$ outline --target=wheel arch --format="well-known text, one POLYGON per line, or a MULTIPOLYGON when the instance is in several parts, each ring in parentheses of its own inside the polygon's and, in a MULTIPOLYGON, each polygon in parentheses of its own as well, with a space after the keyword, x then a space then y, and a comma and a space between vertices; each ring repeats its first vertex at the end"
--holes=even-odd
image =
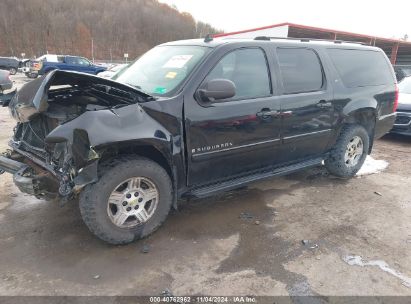
MULTIPOLYGON (((162 142, 149 140, 148 141, 140 140, 131 142, 127 141, 108 145, 104 147, 101 159, 98 161, 101 162, 114 158, 124 156, 138 156, 146 158, 156 163, 162 167, 170 177, 174 189, 174 199, 173 208, 177 210, 177 198, 179 189, 178 188, 179 183, 178 181, 179 177, 178 171, 175 167, 172 160, 169 156, 171 154, 166 142, 162 142)), ((96 150, 101 150, 101 146, 100 148, 96 148, 96 150)))
POLYGON ((103 161, 106 159, 120 156, 121 155, 136 155, 144 157, 153 161, 157 163, 166 170, 170 177, 170 178, 175 179, 172 168, 172 160, 167 157, 168 153, 166 153, 167 150, 166 143, 159 142, 150 140, 146 141, 131 141, 118 142, 107 145, 103 147, 96 147, 96 150, 103 150, 102 159, 99 161, 103 161))
POLYGON ((368 154, 370 154, 372 150, 374 140, 375 128, 376 124, 377 112, 375 108, 370 106, 366 107, 354 109, 350 112, 345 114, 341 125, 350 124, 356 124, 360 125, 365 128, 369 136, 370 144, 368 154))

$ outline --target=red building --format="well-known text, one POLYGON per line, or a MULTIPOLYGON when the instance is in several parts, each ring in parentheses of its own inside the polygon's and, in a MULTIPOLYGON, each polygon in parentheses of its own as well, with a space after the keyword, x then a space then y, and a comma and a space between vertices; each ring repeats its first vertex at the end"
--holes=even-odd
POLYGON ((278 37, 301 38, 336 40, 360 42, 376 46, 383 49, 393 64, 402 65, 411 65, 411 42, 401 40, 372 36, 322 28, 315 27, 296 24, 285 22, 287 23, 283 23, 257 28, 234 32, 214 35, 214 37, 252 38, 259 36, 278 37))

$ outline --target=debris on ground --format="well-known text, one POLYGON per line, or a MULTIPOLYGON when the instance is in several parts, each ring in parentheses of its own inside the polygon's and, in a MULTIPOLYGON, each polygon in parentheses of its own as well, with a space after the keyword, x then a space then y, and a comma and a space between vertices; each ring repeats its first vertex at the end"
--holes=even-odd
POLYGON ((309 240, 303 240, 301 241, 304 246, 309 246, 307 245, 311 246, 308 248, 312 249, 316 249, 320 246, 316 243, 313 243, 309 240))
POLYGON ((240 219, 247 220, 253 219, 254 217, 253 215, 247 212, 242 212, 239 217, 240 219))
POLYGON ((141 252, 147 254, 145 253, 149 253, 150 249, 150 246, 146 244, 144 244, 141 250, 141 252))
POLYGON ((167 288, 168 289, 166 289, 161 292, 161 296, 170 297, 174 296, 173 295, 171 291, 167 288))
POLYGON ((374 194, 381 196, 383 195, 379 192, 377 191, 376 191, 374 191, 374 194))
POLYGON ((260 225, 260 221, 256 220, 258 221, 255 221, 256 226, 257 225, 260 225))
POLYGON ((97 275, 93 276, 93 279, 99 279, 100 277, 100 275, 97 275))
POLYGON ((320 178, 324 177, 328 177, 329 175, 328 171, 322 170, 321 171, 310 175, 305 178, 309 181, 310 181, 320 178))
POLYGON ((389 163, 387 161, 383 160, 376 160, 370 156, 367 156, 365 161, 360 170, 357 172, 356 176, 368 175, 378 173, 384 170, 388 167, 389 163))

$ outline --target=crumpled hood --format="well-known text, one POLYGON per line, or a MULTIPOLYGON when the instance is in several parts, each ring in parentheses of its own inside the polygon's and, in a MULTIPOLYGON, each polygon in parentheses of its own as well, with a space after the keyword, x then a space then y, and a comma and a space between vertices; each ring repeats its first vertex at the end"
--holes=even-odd
POLYGON ((48 94, 50 86, 55 86, 68 85, 80 88, 83 87, 89 87, 93 85, 103 85, 109 87, 116 88, 120 90, 135 94, 142 100, 148 100, 151 96, 140 91, 135 88, 115 81, 84 73, 54 70, 24 85, 14 96, 9 105, 12 116, 18 121, 23 122, 28 122, 33 115, 46 111, 49 107, 48 100, 48 94))
POLYGON ((405 110, 406 111, 411 111, 411 94, 401 93, 400 92, 398 102, 398 106, 397 111, 405 110))

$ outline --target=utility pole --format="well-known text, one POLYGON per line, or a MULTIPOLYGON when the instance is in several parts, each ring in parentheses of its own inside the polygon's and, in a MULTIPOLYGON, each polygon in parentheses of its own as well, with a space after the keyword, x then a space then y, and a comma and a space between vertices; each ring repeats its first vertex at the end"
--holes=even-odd
POLYGON ((94 64, 94 40, 92 36, 91 41, 91 49, 92 61, 94 64))

